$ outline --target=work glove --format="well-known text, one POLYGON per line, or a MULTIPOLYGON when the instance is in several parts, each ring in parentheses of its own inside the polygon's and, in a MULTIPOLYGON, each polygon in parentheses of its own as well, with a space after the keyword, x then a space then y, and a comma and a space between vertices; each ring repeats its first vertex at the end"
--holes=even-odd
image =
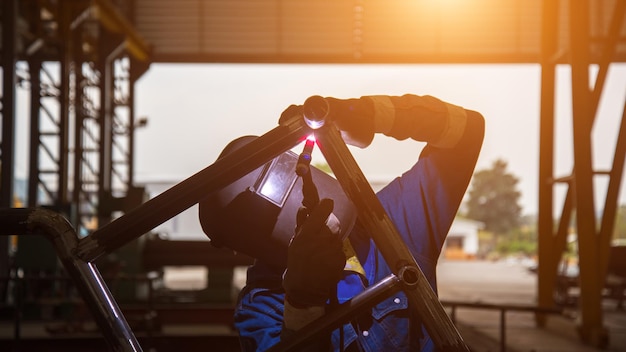
POLYGON ((287 268, 283 277, 283 285, 288 303, 297 308, 305 308, 315 306, 323 306, 335 292, 337 282, 341 279, 345 262, 345 256, 342 249, 342 242, 340 236, 340 226, 336 217, 331 213, 333 209, 333 201, 329 199, 322 199, 316 207, 310 211, 306 207, 301 207, 297 214, 296 232, 290 243, 288 250, 287 268))
POLYGON ((374 137, 375 132, 374 107, 372 100, 364 98, 339 99, 331 97, 324 98, 328 102, 329 108, 329 115, 336 126, 341 132, 342 137, 346 143, 360 148, 364 148, 370 145, 374 137))
MULTIPOLYGON (((375 133, 380 133, 401 140, 409 138, 419 141, 426 142, 434 146, 442 148, 451 148, 458 142, 465 128, 466 118, 466 110, 461 107, 450 104, 431 96, 420 96, 409 94, 401 96, 389 96, 383 95, 346 99, 341 99, 330 97, 322 98, 328 105, 327 120, 331 120, 341 132, 342 137, 346 143, 357 147, 364 148, 371 144, 375 133)), ((303 106, 293 105, 284 111, 281 117, 281 122, 297 114, 302 115, 303 106)))
POLYGON ((298 105, 292 104, 282 112, 280 117, 279 120, 279 124, 283 124, 288 120, 295 116, 295 115, 299 115, 301 118, 303 113, 303 109, 302 105, 298 105))
POLYGON ((356 99, 347 99, 325 98, 329 105, 329 114, 333 119, 337 127, 342 131, 342 135, 346 143, 363 148, 370 144, 375 133, 381 133, 399 140, 410 138, 419 141, 425 142, 440 148, 451 148, 459 141, 465 128, 466 118, 466 110, 459 106, 447 103, 431 96, 420 96, 409 94, 401 96, 388 96, 384 95, 366 96, 356 99))

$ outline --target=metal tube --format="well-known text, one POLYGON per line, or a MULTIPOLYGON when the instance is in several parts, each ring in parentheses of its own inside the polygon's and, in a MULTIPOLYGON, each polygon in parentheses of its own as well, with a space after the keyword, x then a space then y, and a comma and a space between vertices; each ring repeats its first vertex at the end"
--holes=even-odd
POLYGON ((401 290, 403 283, 399 278, 392 274, 377 283, 346 302, 340 305, 335 309, 327 313, 322 317, 310 323, 288 339, 280 342, 268 350, 268 352, 287 351, 292 351, 305 346, 303 345, 323 333, 329 333, 334 329, 349 321, 353 317, 359 313, 371 308, 391 295, 401 290))
POLYGON ((432 289, 423 273, 393 224, 341 137, 338 130, 332 125, 319 128, 316 138, 320 149, 347 195, 357 207, 359 218, 363 223, 391 269, 398 276, 402 275, 410 278, 412 287, 405 287, 405 292, 409 300, 410 306, 415 307, 422 321, 438 349, 446 351, 469 351, 469 347, 465 343, 432 289))
POLYGON ((310 133, 309 129, 300 118, 293 118, 283 125, 277 127, 237 150, 221 158, 214 163, 145 203, 97 230, 91 235, 81 240, 77 249, 78 256, 89 263, 104 253, 108 253, 141 236, 166 221, 199 202, 213 191, 218 189, 247 174, 283 152, 293 147, 310 133))
POLYGON ((115 350, 124 351, 142 351, 141 347, 133 333, 124 316, 97 269, 93 263, 86 263, 74 258, 68 262, 64 262, 65 267, 68 272, 77 286, 94 317, 99 327, 107 341, 115 350))

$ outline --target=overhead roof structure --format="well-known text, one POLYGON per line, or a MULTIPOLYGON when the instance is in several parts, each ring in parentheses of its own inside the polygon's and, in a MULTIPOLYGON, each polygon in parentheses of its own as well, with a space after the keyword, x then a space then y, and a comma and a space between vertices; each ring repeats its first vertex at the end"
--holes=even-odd
MULTIPOLYGON (((134 21, 136 29, 153 47, 152 62, 337 63, 539 63, 541 56, 542 10, 542 0, 346 0, 318 0, 296 1, 274 0, 135 0, 134 21)), ((616 0, 595 0, 590 3, 590 41, 589 52, 593 61, 598 60, 616 0)), ((558 49, 563 56, 567 52, 568 42, 569 1, 557 1, 559 8, 558 49)), ((626 62, 626 44, 622 41, 618 46, 614 61, 626 62)), ((620 34, 622 38, 626 37, 626 25, 621 25, 620 34)))

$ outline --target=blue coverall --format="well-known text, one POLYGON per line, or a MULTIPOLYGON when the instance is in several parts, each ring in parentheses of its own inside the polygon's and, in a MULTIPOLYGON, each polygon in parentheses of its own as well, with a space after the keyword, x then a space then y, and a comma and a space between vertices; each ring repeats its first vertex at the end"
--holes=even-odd
MULTIPOLYGON (((441 148, 428 143, 423 148, 416 163, 407 171, 392 181, 377 193, 378 198, 436 293, 436 265, 444 242, 471 179, 482 143, 484 132, 484 119, 479 113, 466 109, 466 121, 458 141, 452 148, 441 148)), ((409 310, 406 296, 402 291, 375 306, 369 315, 362 315, 349 324, 343 326, 343 344, 346 351, 435 351, 435 346, 417 316, 409 310)), ((284 292, 281 286, 282 272, 274 271, 260 261, 248 269, 246 287, 242 290, 236 306, 235 325, 244 351, 263 351, 279 342, 283 324, 284 292)), ((348 300, 368 286, 390 275, 391 271, 374 243, 363 229, 356 225, 349 237, 366 274, 366 278, 352 271, 344 271, 344 278, 338 284, 337 292, 340 303, 348 300)), ((334 351, 340 351, 340 333, 338 328, 331 334, 334 351)), ((416 128, 411 120, 397 122, 397 130, 416 128)), ((423 99, 415 95, 404 99, 411 109, 414 100, 423 99)), ((412 136, 399 136, 393 136, 402 139, 412 136)), ((416 142, 417 154, 421 146, 416 142)))

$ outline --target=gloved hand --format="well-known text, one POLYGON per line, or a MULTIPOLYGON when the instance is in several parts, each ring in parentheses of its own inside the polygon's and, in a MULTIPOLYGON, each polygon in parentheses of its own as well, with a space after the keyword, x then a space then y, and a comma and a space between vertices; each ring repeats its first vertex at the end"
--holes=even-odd
POLYGON ((302 116, 303 110, 303 109, 302 105, 298 105, 292 104, 286 109, 282 112, 280 117, 279 120, 279 124, 283 124, 284 123, 288 120, 296 115, 298 115, 302 116))
MULTIPOLYGON (((340 99, 329 97, 325 98, 329 105, 329 113, 332 120, 341 132, 342 137, 347 144, 353 145, 361 148, 365 148, 372 142, 375 132, 374 109, 373 102, 367 98, 340 99)), ((279 124, 283 124, 295 115, 303 115, 303 105, 291 105, 282 112, 279 120, 279 124)))
POLYGON ((432 96, 420 96, 409 94, 401 96, 388 96, 384 95, 372 96, 364 96, 358 99, 345 99, 325 98, 329 105, 329 115, 333 117, 336 125, 342 132, 343 139, 350 144, 363 148, 371 143, 374 133, 381 133, 399 140, 410 138, 418 141, 427 142, 431 145, 441 148, 451 148, 458 142, 463 133, 467 117, 466 109, 442 101, 432 96))
POLYGON ((296 234, 292 239, 288 249, 287 269, 283 277, 283 288, 285 289, 287 301, 296 308, 303 308, 315 306, 323 306, 334 292, 337 282, 341 279, 345 261, 345 256, 342 249, 342 242, 340 236, 339 222, 335 216, 331 214, 334 202, 330 199, 322 199, 309 215, 307 209, 303 207, 298 212, 296 234))
POLYGON ((347 144, 363 148, 367 147, 372 142, 375 132, 374 107, 373 103, 370 99, 366 98, 339 99, 330 97, 325 98, 329 105, 329 114, 337 127, 341 132, 342 137, 347 144))

